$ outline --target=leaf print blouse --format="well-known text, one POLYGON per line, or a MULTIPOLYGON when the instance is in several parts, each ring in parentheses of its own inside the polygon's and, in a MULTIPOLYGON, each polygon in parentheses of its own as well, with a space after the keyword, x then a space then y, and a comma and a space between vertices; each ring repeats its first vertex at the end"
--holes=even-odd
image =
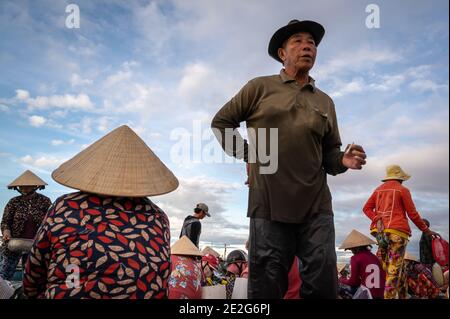
POLYGON ((202 280, 202 271, 200 261, 195 260, 193 257, 187 256, 171 255, 172 269, 169 279, 168 285, 169 293, 169 299, 202 299, 202 294, 201 284, 202 280))
POLYGON ((167 298, 167 281, 170 274, 170 234, 169 221, 165 213, 147 198, 131 198, 107 197, 80 192, 60 196, 50 208, 45 220, 38 232, 25 268, 23 285, 25 294, 30 298, 105 298, 167 298))

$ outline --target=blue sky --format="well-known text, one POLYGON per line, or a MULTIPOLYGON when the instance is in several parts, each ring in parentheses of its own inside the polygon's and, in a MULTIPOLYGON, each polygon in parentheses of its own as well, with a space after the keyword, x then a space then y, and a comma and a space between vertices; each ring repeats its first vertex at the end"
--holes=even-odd
MULTIPOLYGON (((449 132, 448 1, 300 1, 296 0, 260 1, 84 1, 1 1, 0 9, 0 186, 0 210, 14 194, 5 186, 26 169, 31 169, 49 184, 44 193, 53 200, 61 194, 73 191, 55 183, 49 175, 60 164, 117 126, 127 124, 139 134, 181 181, 179 189, 171 194, 153 198, 170 216, 173 238, 177 238, 183 218, 191 212, 196 202, 209 203, 213 218, 204 220, 202 238, 205 243, 238 245, 244 243, 249 229, 246 216, 247 194, 244 165, 240 163, 215 164, 198 161, 177 162, 170 156, 176 141, 172 133, 177 129, 192 134, 194 125, 200 125, 205 136, 202 147, 214 140, 208 138, 210 122, 216 111, 253 77, 278 73, 282 66, 267 55, 267 44, 275 30, 294 18, 316 20, 324 25, 326 34, 318 49, 318 59, 311 73, 319 87, 334 98, 343 144, 354 142, 365 146, 369 161, 364 169, 329 178, 335 214, 337 245, 354 227, 367 235, 369 222, 360 210, 372 191, 379 184, 386 164, 397 163, 413 176, 406 184, 412 192, 418 211, 431 221, 432 228, 448 239, 449 227, 449 132), (80 7, 80 29, 67 29, 65 8, 71 2, 80 7), (380 9, 380 29, 366 28, 366 5, 376 3, 380 9)), ((417 254, 417 241, 421 233, 413 226, 413 237, 408 249, 417 254)))

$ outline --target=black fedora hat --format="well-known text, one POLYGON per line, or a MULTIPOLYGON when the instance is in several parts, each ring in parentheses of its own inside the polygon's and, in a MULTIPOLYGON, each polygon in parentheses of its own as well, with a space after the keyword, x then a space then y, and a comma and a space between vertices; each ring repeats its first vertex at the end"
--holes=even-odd
POLYGON ((282 27, 275 32, 271 39, 269 43, 268 50, 269 55, 279 62, 282 62, 278 55, 278 48, 282 47, 283 43, 293 35, 299 32, 307 32, 311 34, 315 42, 316 46, 318 46, 324 35, 325 31, 324 27, 320 24, 316 22, 306 20, 302 21, 296 20, 291 20, 286 26, 282 27))

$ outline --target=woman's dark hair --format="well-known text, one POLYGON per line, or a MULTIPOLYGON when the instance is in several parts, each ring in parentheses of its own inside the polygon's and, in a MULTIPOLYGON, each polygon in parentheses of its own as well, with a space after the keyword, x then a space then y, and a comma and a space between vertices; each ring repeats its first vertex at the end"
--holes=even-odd
POLYGON ((358 253, 364 251, 370 251, 372 247, 373 246, 367 245, 366 246, 362 246, 351 248, 351 251, 355 253, 358 253))
POLYGON ((194 212, 198 214, 199 213, 202 211, 200 208, 194 208, 194 212))

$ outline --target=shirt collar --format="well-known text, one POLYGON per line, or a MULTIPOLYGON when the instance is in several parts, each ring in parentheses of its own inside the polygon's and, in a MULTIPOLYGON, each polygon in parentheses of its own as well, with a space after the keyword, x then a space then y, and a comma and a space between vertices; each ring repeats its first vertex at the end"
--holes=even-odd
MULTIPOLYGON (((281 69, 280 74, 281 80, 282 78, 283 83, 289 83, 297 81, 292 77, 285 73, 284 69, 281 69)), ((305 84, 302 88, 306 87, 310 88, 312 92, 316 92, 315 81, 312 77, 309 76, 309 82, 305 84)))

